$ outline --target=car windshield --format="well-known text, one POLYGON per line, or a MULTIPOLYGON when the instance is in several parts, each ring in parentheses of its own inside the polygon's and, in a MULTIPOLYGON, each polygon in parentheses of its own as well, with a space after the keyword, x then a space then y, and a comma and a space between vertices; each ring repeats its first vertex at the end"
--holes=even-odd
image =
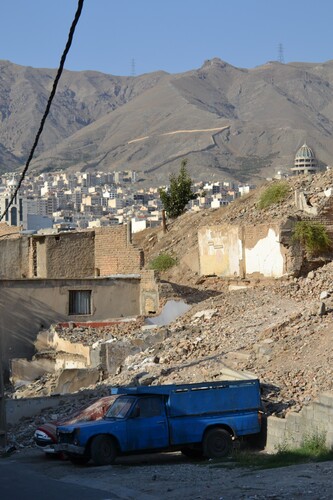
POLYGON ((132 405, 134 398, 130 397, 119 397, 111 406, 107 412, 105 416, 105 418, 125 418, 129 410, 132 405))

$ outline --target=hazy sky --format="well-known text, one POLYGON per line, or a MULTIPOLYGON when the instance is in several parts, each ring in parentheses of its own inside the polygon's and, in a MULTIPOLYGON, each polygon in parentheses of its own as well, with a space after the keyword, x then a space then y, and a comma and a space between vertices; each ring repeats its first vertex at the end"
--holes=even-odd
MULTIPOLYGON (((279 44, 283 45, 284 61, 323 62, 333 58, 333 0, 328 0, 86 0, 71 50, 66 62, 66 68, 73 70, 95 70, 116 75, 131 75, 135 60, 135 75, 160 70, 175 73, 198 68, 208 59, 218 57, 237 67, 251 68, 279 58, 279 44)), ((49 68, 57 68, 77 5, 77 0, 0 0, 0 58, 22 65, 49 68)))

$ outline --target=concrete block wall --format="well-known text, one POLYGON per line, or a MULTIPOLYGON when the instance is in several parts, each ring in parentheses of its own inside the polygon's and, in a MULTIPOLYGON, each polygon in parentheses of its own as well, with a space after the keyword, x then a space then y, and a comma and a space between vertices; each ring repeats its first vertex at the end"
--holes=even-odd
POLYGON ((333 450, 333 392, 326 392, 318 396, 318 399, 302 409, 299 413, 292 412, 288 413, 284 419, 271 416, 267 418, 267 432, 266 451, 274 453, 280 447, 288 446, 297 447, 301 444, 304 439, 309 438, 315 435, 325 435, 326 445, 333 450))
MULTIPOLYGON (((86 405, 84 398, 85 393, 79 393, 75 394, 68 394, 47 396, 31 398, 11 399, 6 399, 6 419, 8 427, 12 425, 16 425, 20 420, 38 415, 45 409, 54 408, 56 413, 58 413, 58 409, 67 404, 72 402, 75 404, 77 401, 82 402, 82 406, 86 405)), ((61 409, 59 412, 61 416, 61 409)))
POLYGON ((128 239, 128 233, 126 224, 120 226, 95 228, 95 268, 100 276, 106 276, 114 274, 127 274, 136 273, 142 268, 144 263, 143 258, 143 251, 135 247, 128 239))

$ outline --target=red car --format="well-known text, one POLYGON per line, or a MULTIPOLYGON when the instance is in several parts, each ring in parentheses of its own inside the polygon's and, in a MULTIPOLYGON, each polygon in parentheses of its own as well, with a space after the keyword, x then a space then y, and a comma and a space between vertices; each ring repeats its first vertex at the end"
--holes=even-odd
POLYGON ((73 424, 79 422, 98 420, 102 418, 116 398, 116 396, 107 396, 99 399, 90 405, 73 413, 64 420, 42 424, 36 430, 34 434, 34 440, 37 447, 47 454, 53 454, 57 453, 54 448, 57 441, 56 432, 57 426, 62 425, 73 424))

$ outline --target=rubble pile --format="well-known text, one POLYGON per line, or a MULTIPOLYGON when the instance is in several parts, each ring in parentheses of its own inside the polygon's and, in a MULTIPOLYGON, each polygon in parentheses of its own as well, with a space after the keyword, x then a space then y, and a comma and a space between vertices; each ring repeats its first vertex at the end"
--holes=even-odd
POLYGON ((143 318, 136 318, 136 320, 110 323, 105 326, 98 327, 84 326, 76 326, 70 323, 69 326, 65 326, 61 323, 57 325, 52 326, 53 330, 61 337, 73 343, 79 343, 86 346, 90 346, 96 343, 114 338, 118 339, 126 335, 126 336, 138 331, 143 324, 144 320, 143 318))
MULTIPOLYGON (((330 301, 332 291, 333 264, 331 263, 301 278, 290 278, 265 282, 248 282, 247 288, 228 292, 226 282, 215 277, 201 279, 197 287, 179 287, 183 300, 187 289, 189 302, 194 292, 197 300, 188 312, 169 325, 146 331, 133 321, 121 325, 121 336, 134 342, 147 336, 156 339, 149 347, 127 357, 118 368, 115 375, 103 374, 104 378, 97 386, 89 388, 99 394, 108 391, 110 386, 141 384, 149 385, 223 379, 226 370, 230 369, 258 376, 263 384, 266 407, 269 413, 282 416, 289 410, 298 411, 322 392, 333 389, 332 312, 330 301), (326 311, 322 315, 320 305, 323 300, 327 303, 326 311)), ((56 384, 55 376, 46 375, 33 384, 19 389, 13 397, 29 397, 42 395, 56 384)), ((39 422, 39 418, 23 422, 12 434, 17 441, 28 444, 32 442, 32 431, 39 422)), ((65 338, 74 341, 85 334, 84 329, 62 328, 61 335, 65 338)), ((90 327, 89 331, 93 338, 101 335, 101 331, 94 332, 90 327)), ((108 333, 117 336, 116 327, 112 326, 108 333)), ((41 419, 50 417, 46 412, 41 419)))
MULTIPOLYGON (((87 345, 112 340, 127 340, 137 348, 118 363, 112 374, 102 371, 100 383, 92 389, 99 391, 108 391, 110 386, 140 384, 144 385, 221 380, 229 370, 259 377, 263 386, 264 398, 268 412, 283 417, 288 410, 298 411, 326 390, 333 390, 333 342, 332 331, 333 309, 333 262, 298 278, 291 276, 276 280, 224 280, 216 277, 199 277, 181 262, 185 247, 188 253, 196 250, 198 228, 204 225, 238 222, 254 224, 298 214, 294 203, 294 189, 304 190, 312 204, 320 205, 326 202, 323 192, 333 186, 333 170, 314 176, 301 176, 289 179, 290 193, 285 203, 260 210, 256 207, 261 192, 251 193, 229 207, 196 213, 187 213, 170 224, 165 234, 159 229, 151 229, 134 236, 134 243, 144 248, 147 263, 160 252, 168 253, 178 258, 179 265, 164 273, 161 288, 162 301, 169 297, 182 299, 192 306, 188 312, 169 325, 148 330, 143 328, 143 318, 133 321, 101 328, 70 326, 56 326, 58 335, 67 340, 87 345), (230 281, 236 286, 229 290, 230 281)), ((47 377, 19 390, 23 395, 39 395, 55 381, 47 377)))
MULTIPOLYGON (((332 321, 332 311, 320 316, 320 292, 326 289, 327 282, 320 278, 320 274, 328 279, 333 266, 329 265, 316 277, 299 280, 296 300, 292 298, 294 291, 294 282, 259 285, 227 294, 216 295, 195 306, 184 316, 168 327, 168 335, 164 341, 145 351, 128 357, 117 376, 107 379, 107 384, 149 383, 153 384, 191 382, 222 379, 225 368, 251 372, 275 391, 269 390, 269 408, 272 413, 283 415, 288 408, 298 411, 321 392, 332 389, 333 362, 331 325, 332 321), (310 292, 310 299, 305 293, 310 292)), ((211 281, 207 278, 206 285, 211 281)))
POLYGON ((34 446, 34 441, 33 437, 36 429, 39 425, 49 422, 56 423, 61 421, 65 421, 75 412, 82 409, 101 397, 108 395, 108 391, 103 388, 93 388, 95 389, 81 391, 75 398, 63 398, 60 408, 45 408, 38 416, 21 419, 19 424, 13 426, 8 423, 8 430, 7 439, 10 444, 17 449, 34 446))

